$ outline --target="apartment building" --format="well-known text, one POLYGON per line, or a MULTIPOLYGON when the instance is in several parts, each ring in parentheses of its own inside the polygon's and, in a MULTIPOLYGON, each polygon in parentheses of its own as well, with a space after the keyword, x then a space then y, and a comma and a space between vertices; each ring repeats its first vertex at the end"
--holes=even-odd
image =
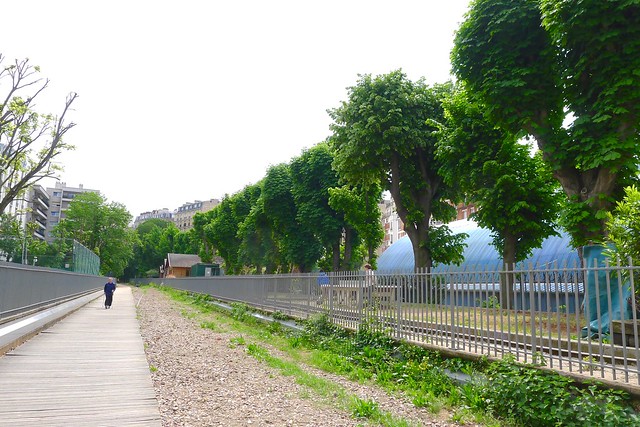
POLYGON ((217 206, 221 202, 217 199, 212 199, 205 201, 197 201, 185 203, 176 210, 173 215, 174 221, 175 224, 180 231, 187 231, 193 227, 193 218, 197 212, 206 212, 217 206))
POLYGON ((47 219, 49 208, 49 195, 43 187, 39 185, 30 187, 27 199, 28 208, 26 212, 26 224, 33 224, 34 227, 32 233, 33 238, 44 241, 46 237, 47 219))
POLYGON ((381 213, 381 221, 384 232, 384 238, 382 243, 378 250, 378 254, 380 254, 386 250, 390 246, 401 238, 405 236, 404 225, 397 213, 393 199, 384 199, 379 205, 381 213))
POLYGON ((166 208, 161 208, 163 209, 158 209, 147 212, 144 212, 137 216, 133 224, 133 228, 137 228, 141 223, 150 219, 160 219, 169 221, 173 221, 173 212, 166 208))
POLYGON ((100 194, 99 190, 87 189, 86 190, 81 183, 78 187, 73 187, 67 186, 65 182, 56 182, 55 187, 46 189, 46 190, 50 197, 49 202, 49 209, 47 217, 47 226, 45 232, 45 240, 49 242, 53 240, 52 230, 65 216, 65 211, 68 210, 70 203, 76 195, 88 192, 100 194))
MULTIPOLYGON (((403 222, 398 216, 393 199, 384 199, 379 205, 381 213, 381 221, 384 231, 384 238, 383 242, 377 251, 379 255, 394 243, 406 235, 403 222)), ((472 214, 476 212, 477 208, 474 204, 459 203, 456 207, 456 220, 469 219, 472 214)), ((431 225, 441 225, 442 222, 432 220, 431 225)))

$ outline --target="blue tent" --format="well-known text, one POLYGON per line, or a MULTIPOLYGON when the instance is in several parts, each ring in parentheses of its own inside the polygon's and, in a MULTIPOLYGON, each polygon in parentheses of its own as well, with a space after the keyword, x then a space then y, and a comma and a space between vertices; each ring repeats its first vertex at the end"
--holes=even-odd
MULTIPOLYGON (((478 226, 473 220, 461 220, 447 224, 453 233, 466 233, 469 237, 465 240, 466 246, 464 253, 464 262, 458 269, 493 270, 498 271, 502 265, 502 257, 491 244, 492 239, 490 230, 478 226)), ((561 232, 560 236, 551 236, 544 240, 542 247, 534 250, 531 256, 524 261, 527 266, 530 262, 535 266, 541 267, 552 266, 555 262, 559 266, 567 265, 572 266, 578 265, 579 258, 576 250, 571 247, 569 234, 561 232)), ((377 271, 390 274, 396 273, 403 274, 411 274, 414 270, 414 261, 412 245, 407 235, 390 246, 379 258, 377 264, 377 271)), ((449 266, 436 265, 434 271, 447 268, 449 266)))

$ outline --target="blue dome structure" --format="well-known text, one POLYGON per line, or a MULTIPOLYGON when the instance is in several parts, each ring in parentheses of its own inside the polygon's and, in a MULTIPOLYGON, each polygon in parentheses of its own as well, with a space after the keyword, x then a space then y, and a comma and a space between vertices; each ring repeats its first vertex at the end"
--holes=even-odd
MULTIPOLYGON (((433 270, 435 272, 452 268, 457 270, 472 269, 485 271, 492 270, 497 271, 501 269, 502 263, 502 257, 491 244, 492 240, 490 229, 480 227, 472 220, 460 220, 447 224, 454 234, 463 233, 469 234, 465 240, 464 261, 460 266, 436 265, 433 270)), ((551 236, 544 240, 541 248, 534 249, 530 257, 523 262, 527 265, 530 263, 536 266, 544 268, 551 266, 555 263, 559 266, 567 265, 572 266, 576 265, 579 260, 577 251, 571 247, 569 235, 565 232, 560 232, 560 236, 551 236)), ((385 250, 378 259, 377 266, 377 271, 386 274, 410 274, 414 272, 414 258, 412 246, 408 236, 404 236, 385 250)))

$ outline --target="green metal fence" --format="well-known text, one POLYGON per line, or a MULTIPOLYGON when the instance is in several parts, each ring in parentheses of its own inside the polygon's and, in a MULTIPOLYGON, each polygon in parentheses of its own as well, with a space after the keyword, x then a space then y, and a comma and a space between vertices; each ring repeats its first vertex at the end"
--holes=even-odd
POLYGON ((49 243, 38 241, 28 241, 11 236, 0 235, 0 261, 4 261, 19 264, 45 267, 98 276, 100 268, 100 259, 98 255, 74 239, 58 239, 49 243))
POLYGON ((73 241, 72 264, 70 271, 87 274, 98 275, 100 268, 100 260, 99 256, 75 240, 73 241))

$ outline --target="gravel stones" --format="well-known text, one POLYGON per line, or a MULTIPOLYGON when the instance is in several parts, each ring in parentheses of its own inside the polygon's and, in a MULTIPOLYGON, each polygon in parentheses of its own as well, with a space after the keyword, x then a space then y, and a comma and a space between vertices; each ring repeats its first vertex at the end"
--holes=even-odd
MULTIPOLYGON (((368 425, 366 420, 357 420, 347 411, 328 404, 324 398, 296 382, 294 377, 286 376, 246 353, 246 346, 230 344, 237 335, 204 328, 179 306, 162 293, 152 288, 133 288, 135 300, 139 300, 138 308, 140 327, 164 426, 324 426, 328 427, 368 425)), ((401 398, 389 395, 378 387, 356 383, 335 375, 325 373, 310 367, 302 366, 306 371, 339 384, 349 392, 361 398, 375 400, 380 408, 417 425, 439 427, 457 425, 441 420, 401 398)), ((287 358, 274 349, 267 347, 270 353, 279 358, 287 358)))

